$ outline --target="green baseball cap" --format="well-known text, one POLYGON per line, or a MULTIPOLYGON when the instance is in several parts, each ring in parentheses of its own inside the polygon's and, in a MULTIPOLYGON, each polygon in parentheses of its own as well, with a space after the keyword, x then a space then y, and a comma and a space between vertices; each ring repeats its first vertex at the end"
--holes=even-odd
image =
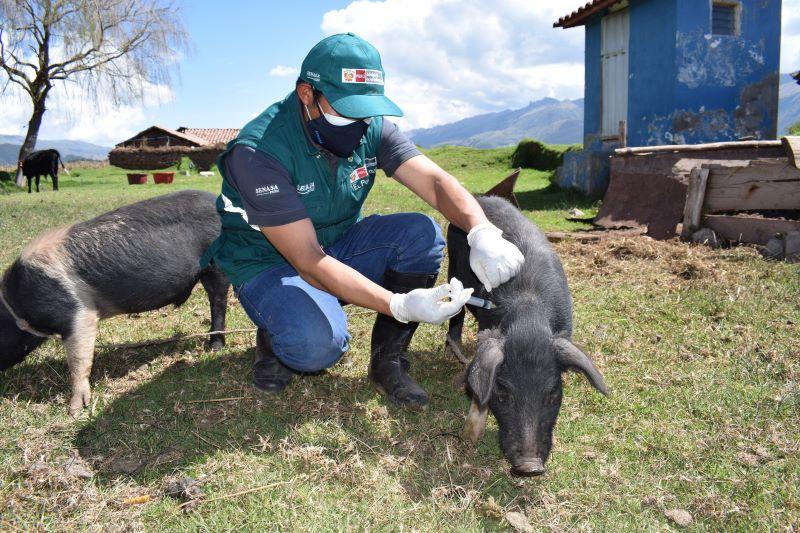
POLYGON ((384 72, 378 50, 368 42, 352 33, 331 35, 315 45, 308 54, 302 64, 300 78, 321 92, 339 114, 351 118, 364 118, 376 116, 403 116, 401 109, 384 95, 384 72))

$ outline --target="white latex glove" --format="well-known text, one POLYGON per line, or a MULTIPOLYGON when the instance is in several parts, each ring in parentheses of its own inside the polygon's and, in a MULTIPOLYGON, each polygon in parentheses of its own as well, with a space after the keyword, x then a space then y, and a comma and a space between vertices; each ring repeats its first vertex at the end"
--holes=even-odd
POLYGON ((518 273, 524 262, 524 256, 516 246, 502 237, 502 230, 490 223, 483 223, 472 228, 467 237, 471 249, 469 259, 471 268, 488 292, 507 281, 518 273))
POLYGON ((394 318, 402 323, 415 322, 424 322, 438 325, 455 315, 466 303, 472 294, 473 288, 464 289, 463 285, 457 278, 452 278, 449 284, 445 284, 431 289, 416 289, 404 294, 394 293, 390 301, 390 309, 394 318), (443 299, 450 297, 449 302, 443 299))

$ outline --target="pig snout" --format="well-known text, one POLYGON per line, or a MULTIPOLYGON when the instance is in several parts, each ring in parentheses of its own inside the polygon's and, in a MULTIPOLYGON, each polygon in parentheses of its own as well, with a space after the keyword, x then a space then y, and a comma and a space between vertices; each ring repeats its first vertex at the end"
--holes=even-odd
POLYGON ((512 470, 511 471, 513 475, 523 477, 530 477, 543 475, 545 473, 546 469, 541 458, 520 458, 513 462, 512 470))

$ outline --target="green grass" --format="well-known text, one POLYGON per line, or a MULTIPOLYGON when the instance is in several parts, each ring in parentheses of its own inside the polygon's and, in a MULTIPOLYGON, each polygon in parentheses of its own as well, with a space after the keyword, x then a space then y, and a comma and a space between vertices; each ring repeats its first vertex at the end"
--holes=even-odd
MULTIPOLYGON (((693 515, 691 530, 774 530, 800 527, 800 356, 797 343, 800 320, 800 271, 797 266, 766 262, 748 247, 725 251, 639 238, 584 244, 566 241, 556 245, 568 274, 575 303, 576 341, 587 349, 606 376, 613 396, 601 398, 580 377, 568 375, 548 473, 542 478, 521 481, 510 477, 497 443, 497 427, 491 420, 484 440, 474 449, 458 438, 468 402, 451 384, 461 365, 443 355, 444 327, 422 325, 412 344, 412 372, 432 394, 431 407, 420 413, 387 408, 366 377, 372 313, 348 307, 353 347, 344 361, 323 375, 299 379, 280 397, 262 396, 248 385, 254 338, 249 334, 229 335, 226 349, 212 354, 195 340, 138 349, 97 348, 92 377, 94 402, 84 418, 74 422, 66 414, 69 386, 61 343, 50 340, 25 362, 0 376, 0 529, 293 530, 427 530, 475 531, 509 529, 503 514, 519 510, 537 529, 658 530, 674 527, 664 512, 683 508, 693 515), (162 492, 169 479, 186 475, 200 480, 208 501, 186 511, 162 492), (95 473, 90 480, 69 476, 63 466, 75 459, 95 473), (260 487, 257 491, 229 498, 211 499, 260 487), (151 499, 140 505, 128 501, 144 494, 151 499)), ((0 266, 7 266, 31 237, 48 228, 86 218, 123 204, 184 187, 218 191, 220 179, 177 176, 173 186, 127 186, 121 169, 76 169, 57 192, 0 194, 0 266)), ((210 325, 205 295, 199 287, 183 307, 103 321, 98 345, 133 342, 204 330, 210 325)), ((596 205, 580 196, 548 188, 547 173, 524 170, 516 190, 524 211, 546 230, 580 229, 581 224, 564 221, 571 206, 593 215, 596 205)), ((443 147, 427 153, 475 192, 484 192, 511 171, 507 163, 511 149, 481 151, 443 147)), ((394 182, 381 176, 370 197, 366 211, 430 210, 394 182)), ((246 328, 252 325, 231 296, 228 328, 246 328)), ((474 325, 466 340, 468 351, 474 347, 474 325)))

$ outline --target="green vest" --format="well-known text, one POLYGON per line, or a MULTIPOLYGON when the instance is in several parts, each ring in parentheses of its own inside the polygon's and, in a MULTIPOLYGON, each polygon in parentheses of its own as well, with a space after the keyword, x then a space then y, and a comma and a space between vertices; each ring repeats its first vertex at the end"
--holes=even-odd
POLYGON ((234 286, 241 285, 268 268, 285 264, 286 261, 256 226, 250 226, 238 192, 228 180, 223 159, 236 145, 249 146, 278 160, 288 171, 315 229, 317 238, 322 247, 330 246, 361 218, 361 209, 375 178, 382 123, 382 117, 374 117, 360 144, 349 157, 339 159, 335 173, 327 159, 308 137, 301 122, 300 103, 294 91, 282 101, 274 104, 244 127, 217 160, 217 166, 223 178, 221 192, 216 204, 221 220, 221 233, 217 240, 208 248, 201 259, 201 266, 206 267, 211 260, 224 271, 234 286))

